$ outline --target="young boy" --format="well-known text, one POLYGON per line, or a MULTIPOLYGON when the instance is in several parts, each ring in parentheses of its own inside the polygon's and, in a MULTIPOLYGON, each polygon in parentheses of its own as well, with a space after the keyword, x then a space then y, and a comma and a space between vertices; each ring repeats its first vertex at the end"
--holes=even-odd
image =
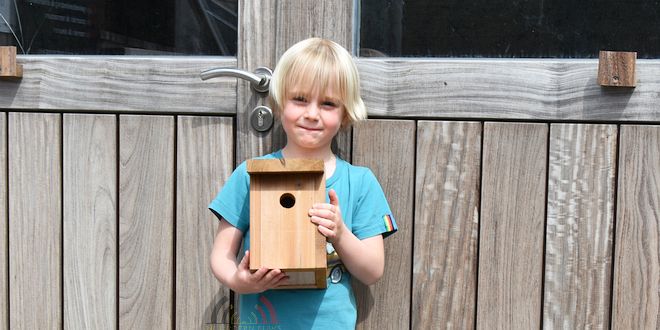
POLYGON ((310 220, 327 239, 328 264, 329 272, 327 290, 269 290, 286 282, 288 276, 279 269, 260 269, 252 274, 249 269, 249 176, 244 162, 238 166, 209 207, 220 220, 211 256, 211 266, 214 274, 223 284, 240 294, 240 326, 255 323, 286 329, 330 328, 343 329, 355 328, 356 306, 350 282, 351 275, 367 285, 375 283, 382 275, 384 270, 383 238, 396 231, 396 226, 382 189, 371 171, 367 168, 354 166, 338 158, 331 150, 331 142, 340 129, 360 120, 366 119, 366 110, 360 96, 358 72, 351 56, 343 47, 329 40, 313 38, 298 42, 283 54, 274 71, 270 89, 271 102, 276 116, 280 119, 288 141, 283 149, 261 157, 262 159, 285 158, 311 158, 324 160, 328 202, 317 204, 309 211, 310 220), (237 263, 241 243, 243 243, 244 257, 237 263))

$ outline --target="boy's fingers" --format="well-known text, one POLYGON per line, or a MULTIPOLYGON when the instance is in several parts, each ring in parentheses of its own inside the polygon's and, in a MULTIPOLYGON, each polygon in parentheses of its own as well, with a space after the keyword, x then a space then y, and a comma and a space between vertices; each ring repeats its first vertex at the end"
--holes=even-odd
POLYGON ((267 275, 268 269, 263 267, 259 269, 254 273, 253 272, 252 276, 256 281, 260 281, 265 277, 263 276, 267 275))

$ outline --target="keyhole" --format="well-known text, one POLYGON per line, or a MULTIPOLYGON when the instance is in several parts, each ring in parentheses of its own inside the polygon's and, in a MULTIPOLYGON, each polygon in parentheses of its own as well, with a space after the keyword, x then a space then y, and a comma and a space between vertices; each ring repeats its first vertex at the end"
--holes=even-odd
POLYGON ((280 198, 280 204, 285 208, 290 208, 294 206, 295 202, 295 198, 292 194, 288 193, 284 193, 280 198))
POLYGON ((264 113, 266 112, 260 109, 257 115, 257 124, 259 127, 263 127, 264 125, 264 113))

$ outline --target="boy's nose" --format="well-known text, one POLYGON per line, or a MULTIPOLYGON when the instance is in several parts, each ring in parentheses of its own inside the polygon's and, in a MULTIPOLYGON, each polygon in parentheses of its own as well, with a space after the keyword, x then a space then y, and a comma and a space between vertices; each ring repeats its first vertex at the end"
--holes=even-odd
POLYGON ((316 104, 310 103, 305 112, 305 116, 308 118, 313 119, 317 119, 319 114, 319 109, 316 104))

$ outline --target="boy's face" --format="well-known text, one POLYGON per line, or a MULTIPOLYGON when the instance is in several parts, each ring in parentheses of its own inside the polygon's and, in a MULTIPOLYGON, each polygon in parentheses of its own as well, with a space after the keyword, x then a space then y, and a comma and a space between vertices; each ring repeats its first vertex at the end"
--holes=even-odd
POLYGON ((296 147, 312 151, 324 151, 324 147, 329 149, 333 138, 339 130, 344 116, 344 107, 338 94, 336 94, 333 84, 329 84, 325 91, 313 90, 296 86, 290 90, 287 94, 285 103, 281 113, 281 120, 283 128, 287 136, 287 144, 295 144, 296 147))

